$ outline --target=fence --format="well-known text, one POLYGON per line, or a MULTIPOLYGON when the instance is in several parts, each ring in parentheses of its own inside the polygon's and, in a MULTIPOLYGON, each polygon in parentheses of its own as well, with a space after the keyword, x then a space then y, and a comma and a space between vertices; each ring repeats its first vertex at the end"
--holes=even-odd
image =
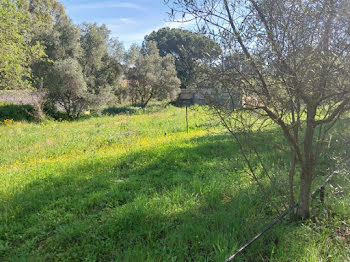
MULTIPOLYGON (((224 261, 227 262, 231 261, 246 248, 249 246, 258 239, 267 231, 280 221, 286 216, 293 210, 298 207, 299 203, 296 203, 296 204, 285 211, 273 220, 273 221, 263 228, 263 230, 256 235, 242 246, 231 256, 226 260, 224 261)), ((320 192, 320 199, 322 203, 324 201, 325 191, 325 186, 332 178, 335 174, 338 174, 338 171, 334 171, 331 175, 329 175, 323 183, 316 190, 312 192, 311 196, 313 196, 317 193, 320 192)))

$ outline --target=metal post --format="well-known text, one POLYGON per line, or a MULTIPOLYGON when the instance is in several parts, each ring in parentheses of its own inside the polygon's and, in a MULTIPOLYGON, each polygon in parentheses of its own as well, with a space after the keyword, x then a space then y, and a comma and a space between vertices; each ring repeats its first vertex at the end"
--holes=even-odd
POLYGON ((189 133, 188 120, 188 107, 186 104, 186 125, 187 133, 189 133))
POLYGON ((325 193, 325 188, 323 185, 320 189, 320 199, 321 203, 324 203, 325 193))

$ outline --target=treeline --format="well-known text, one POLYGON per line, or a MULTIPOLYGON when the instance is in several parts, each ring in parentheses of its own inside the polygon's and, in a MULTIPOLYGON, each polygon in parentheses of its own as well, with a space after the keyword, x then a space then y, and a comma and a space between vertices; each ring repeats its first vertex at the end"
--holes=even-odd
POLYGON ((75 26, 66 14, 63 6, 57 0, 0 0, 0 89, 20 90, 31 88, 42 91, 45 95, 36 107, 40 113, 44 110, 51 111, 58 107, 64 110, 70 118, 78 118, 85 109, 92 108, 97 108, 110 103, 122 103, 127 101, 144 108, 152 100, 175 99, 180 87, 184 88, 196 86, 201 80, 199 67, 203 66, 203 61, 215 59, 222 51, 216 42, 205 37, 185 30, 165 28, 146 36, 142 46, 134 45, 126 52, 120 40, 111 37, 110 32, 106 26, 93 23, 85 23, 75 26))
POLYGON ((45 93, 43 107, 53 107, 57 105, 64 109, 70 118, 79 117, 82 111, 90 106, 98 106, 107 102, 120 86, 120 81, 123 70, 119 56, 121 52, 122 46, 118 41, 110 38, 110 33, 106 26, 86 23, 77 26, 68 18, 62 5, 57 0, 1 0, 0 9, 1 30, 0 37, 0 50, 1 54, 0 67, 0 89, 19 89, 32 88, 41 90, 45 93))

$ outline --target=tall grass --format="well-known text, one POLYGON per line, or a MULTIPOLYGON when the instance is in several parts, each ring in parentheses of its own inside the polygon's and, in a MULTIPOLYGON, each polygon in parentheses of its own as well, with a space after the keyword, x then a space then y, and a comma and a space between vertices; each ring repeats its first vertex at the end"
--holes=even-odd
MULTIPOLYGON (((2 261, 222 261, 264 226, 276 213, 252 179, 245 172, 246 166, 240 155, 237 144, 210 118, 200 108, 190 110, 190 133, 186 133, 184 109, 169 107, 158 112, 97 117, 73 122, 47 121, 40 124, 20 122, 0 126, 0 257, 2 261)), ((286 221, 276 226, 239 257, 237 261, 344 261, 350 256, 345 230, 349 226, 348 211, 349 190, 345 186, 344 177, 339 177, 332 191, 341 186, 343 191, 327 198, 325 207, 314 201, 314 208, 320 215, 317 220, 300 223, 290 223, 286 221)), ((277 163, 283 163, 286 156, 281 155, 276 160, 271 146, 267 144, 258 149, 265 158, 277 163)), ((273 191, 272 186, 264 179, 264 184, 268 190, 273 191)))

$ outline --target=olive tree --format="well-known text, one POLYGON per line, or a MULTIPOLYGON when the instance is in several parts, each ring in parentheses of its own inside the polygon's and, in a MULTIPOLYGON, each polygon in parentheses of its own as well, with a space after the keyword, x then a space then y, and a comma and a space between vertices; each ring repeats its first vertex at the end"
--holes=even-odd
POLYGON ((50 79, 46 77, 52 67, 54 62, 59 60, 63 60, 68 58, 72 58, 76 59, 80 57, 82 53, 82 49, 80 43, 81 31, 79 27, 74 25, 71 20, 67 18, 63 18, 58 21, 52 26, 42 26, 38 28, 39 30, 34 34, 33 41, 40 42, 45 49, 45 51, 47 58, 40 61, 37 61, 31 64, 31 68, 33 76, 32 81, 33 88, 43 89, 50 85, 50 79), (43 82, 45 78, 47 81, 43 82))
MULTIPOLYGON (((280 128, 291 153, 291 166, 289 183, 293 182, 295 164, 300 171, 299 204, 297 215, 302 218, 310 217, 310 199, 312 183, 315 177, 315 172, 322 149, 322 143, 327 133, 334 124, 350 107, 350 26, 349 0, 283 0, 176 0, 166 2, 171 6, 173 16, 189 14, 196 19, 200 33, 213 35, 222 45, 225 55, 237 53, 245 55, 244 67, 236 66, 231 68, 231 72, 225 71, 221 76, 232 83, 245 94, 246 105, 228 114, 222 108, 217 110, 221 119, 230 132, 234 134, 230 120, 239 112, 244 111, 245 115, 254 116, 260 119, 259 124, 265 121, 272 121, 280 128)), ((292 197, 293 184, 290 187, 292 197)))
POLYGON ((101 106, 115 99, 114 94, 119 94, 121 87, 121 83, 122 69, 121 60, 124 52, 122 44, 116 39, 110 39, 110 32, 105 25, 98 26, 97 24, 91 24, 85 23, 81 26, 82 30, 82 35, 80 41, 83 52, 79 60, 83 70, 84 77, 88 87, 88 91, 96 98, 94 102, 95 106, 101 106))
POLYGON ((166 55, 165 57, 161 57, 155 42, 147 42, 142 50, 137 51, 137 48, 132 48, 133 55, 129 55, 129 57, 133 62, 133 64, 129 63, 129 67, 127 71, 127 76, 129 84, 129 91, 131 98, 135 103, 139 103, 142 108, 145 108, 151 99, 161 100, 168 99, 173 100, 179 90, 180 81, 177 77, 177 73, 176 71, 174 57, 170 55, 166 55))
POLYGON ((87 89, 87 86, 83 76, 82 69, 78 61, 72 58, 68 58, 64 60, 59 60, 55 62, 50 72, 47 77, 50 78, 50 84, 47 89, 48 93, 48 97, 50 101, 57 104, 63 108, 71 119, 79 118, 83 110, 87 108, 90 102, 90 95, 87 89))

